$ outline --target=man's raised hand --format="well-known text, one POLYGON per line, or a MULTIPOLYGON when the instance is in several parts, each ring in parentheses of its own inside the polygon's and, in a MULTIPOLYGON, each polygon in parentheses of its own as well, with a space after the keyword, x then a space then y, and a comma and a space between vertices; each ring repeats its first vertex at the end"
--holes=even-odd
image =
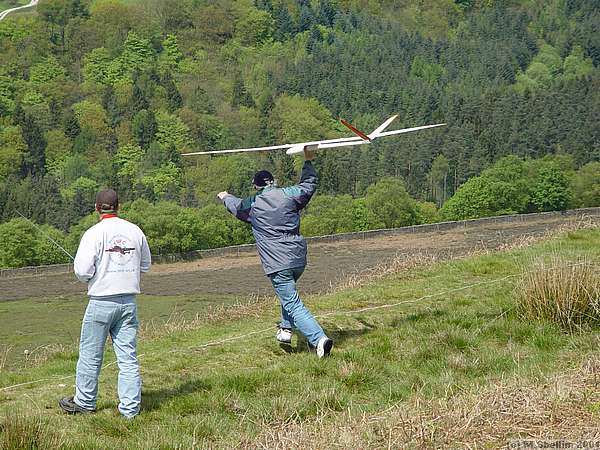
POLYGON ((304 160, 307 161, 311 161, 314 159, 315 155, 315 154, 314 150, 307 150, 305 147, 304 152, 304 160))

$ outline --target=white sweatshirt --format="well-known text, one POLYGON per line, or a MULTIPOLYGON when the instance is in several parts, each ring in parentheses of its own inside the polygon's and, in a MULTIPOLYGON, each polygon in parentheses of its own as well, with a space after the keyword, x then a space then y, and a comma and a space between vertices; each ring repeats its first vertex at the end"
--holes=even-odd
POLYGON ((149 270, 151 263, 151 256, 146 237, 139 227, 127 221, 117 217, 109 217, 103 219, 97 224, 87 230, 81 239, 74 263, 74 272, 79 280, 88 283, 88 295, 95 297, 125 294, 135 294, 140 293, 140 274, 149 270))

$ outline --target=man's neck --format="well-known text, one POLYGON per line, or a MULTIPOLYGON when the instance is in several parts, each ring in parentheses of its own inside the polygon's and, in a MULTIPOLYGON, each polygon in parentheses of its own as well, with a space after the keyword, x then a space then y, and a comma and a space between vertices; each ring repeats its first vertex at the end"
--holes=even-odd
POLYGON ((101 213, 100 215, 100 219, 101 221, 105 219, 113 218, 118 217, 117 213, 115 212, 108 212, 104 213, 101 213))

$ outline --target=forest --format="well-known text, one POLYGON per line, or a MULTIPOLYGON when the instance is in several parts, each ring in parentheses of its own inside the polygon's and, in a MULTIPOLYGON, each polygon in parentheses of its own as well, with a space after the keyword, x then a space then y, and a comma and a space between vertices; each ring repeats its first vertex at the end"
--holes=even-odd
MULTIPOLYGON (((301 232, 314 235, 498 215, 600 206, 600 0, 42 0, 35 10, 9 16, 0 22, 0 268, 68 262, 69 258, 47 238, 48 235, 73 253, 83 232, 97 221, 93 203, 98 190, 109 186, 120 193, 123 217, 136 223, 146 232, 153 254, 164 254, 253 242, 249 227, 229 216, 215 197, 223 189, 240 196, 252 194, 252 174, 261 168, 272 171, 280 186, 297 182, 302 161, 279 152, 253 155, 183 157, 185 152, 266 145, 349 135, 338 119, 344 118, 368 132, 392 114, 400 114, 393 126, 405 127, 444 122, 448 126, 395 137, 359 149, 318 151, 315 163, 320 179, 319 191, 305 211, 301 232)), ((19 2, 4 1, 0 5, 8 7, 19 2)))

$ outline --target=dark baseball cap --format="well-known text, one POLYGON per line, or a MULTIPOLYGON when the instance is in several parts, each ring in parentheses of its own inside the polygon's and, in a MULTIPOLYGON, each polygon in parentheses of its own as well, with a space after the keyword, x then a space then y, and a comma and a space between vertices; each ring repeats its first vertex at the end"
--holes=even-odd
POLYGON ((273 176, 270 172, 265 170, 261 170, 255 174, 253 180, 253 184, 258 187, 264 187, 273 182, 274 180, 273 176))
POLYGON ((116 192, 112 189, 108 189, 98 192, 96 199, 96 207, 101 211, 107 212, 110 211, 116 211, 118 208, 118 196, 116 192))

